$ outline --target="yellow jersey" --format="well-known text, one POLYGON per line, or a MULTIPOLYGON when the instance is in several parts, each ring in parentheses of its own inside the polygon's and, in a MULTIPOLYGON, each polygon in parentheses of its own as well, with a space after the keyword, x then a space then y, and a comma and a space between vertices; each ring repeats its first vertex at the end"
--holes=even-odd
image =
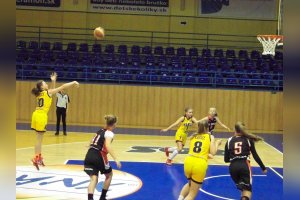
POLYGON ((44 90, 44 92, 43 90, 37 98, 36 96, 37 101, 37 105, 36 110, 43 111, 46 113, 48 113, 49 110, 52 102, 52 98, 49 96, 48 91, 44 90))
POLYGON ((201 134, 194 135, 190 142, 189 155, 207 160, 210 148, 211 141, 209 133, 205 133, 201 134))
POLYGON ((193 120, 192 122, 192 118, 188 119, 185 115, 184 118, 180 125, 178 129, 178 131, 187 132, 190 126, 192 126, 193 120))

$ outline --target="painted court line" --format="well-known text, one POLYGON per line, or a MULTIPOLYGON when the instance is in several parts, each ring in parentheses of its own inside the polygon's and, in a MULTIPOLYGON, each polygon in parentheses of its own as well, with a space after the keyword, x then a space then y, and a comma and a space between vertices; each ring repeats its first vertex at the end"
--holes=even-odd
POLYGON ((281 178, 283 179, 283 176, 274 169, 272 167, 268 167, 281 178))
POLYGON ((200 191, 210 196, 212 196, 220 199, 229 200, 236 200, 234 199, 228 198, 220 196, 210 193, 206 191, 201 188, 200 187, 200 191))
POLYGON ((264 143, 274 149, 282 155, 283 155, 283 152, 282 152, 270 144, 264 141, 263 140, 264 143))
MULTIPOLYGON (((208 192, 201 188, 200 187, 200 191, 210 196, 212 196, 220 199, 229 200, 235 200, 230 198, 229 198, 216 195, 208 192)), ((219 175, 206 177, 204 180, 215 178, 222 177, 230 177, 230 176, 229 174, 225 174, 223 175, 219 175)), ((265 177, 268 175, 254 175, 252 176, 261 177, 265 177)))

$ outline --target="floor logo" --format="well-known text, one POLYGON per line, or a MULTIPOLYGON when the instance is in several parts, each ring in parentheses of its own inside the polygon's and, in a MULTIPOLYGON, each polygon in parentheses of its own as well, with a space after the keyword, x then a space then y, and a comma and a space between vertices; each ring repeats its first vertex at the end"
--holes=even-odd
MULTIPOLYGON (((18 166, 16 170, 16 189, 17 197, 21 198, 36 197, 40 197, 39 199, 46 197, 55 197, 55 199, 86 199, 87 195, 87 189, 89 182, 89 178, 83 171, 83 166, 71 165, 62 165, 60 166, 48 166, 43 168, 39 171, 35 170, 32 166, 18 166)), ((113 179, 107 195, 107 199, 113 199, 129 195, 139 190, 142 185, 142 181, 137 177, 131 174, 117 170, 114 170, 113 179)), ((104 179, 104 176, 100 176, 98 184, 94 195, 96 200, 100 196, 104 179)))

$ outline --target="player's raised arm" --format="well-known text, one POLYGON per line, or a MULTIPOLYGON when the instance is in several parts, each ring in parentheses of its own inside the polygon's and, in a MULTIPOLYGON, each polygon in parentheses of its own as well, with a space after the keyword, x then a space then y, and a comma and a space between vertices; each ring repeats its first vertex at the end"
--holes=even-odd
POLYGON ((79 83, 76 81, 71 81, 73 82, 66 83, 57 88, 51 89, 48 90, 48 94, 51 95, 56 93, 62 90, 69 88, 73 86, 75 86, 79 87, 79 83))
POLYGON ((56 84, 57 77, 57 73, 55 72, 53 72, 50 77, 51 81, 51 89, 54 89, 56 84))

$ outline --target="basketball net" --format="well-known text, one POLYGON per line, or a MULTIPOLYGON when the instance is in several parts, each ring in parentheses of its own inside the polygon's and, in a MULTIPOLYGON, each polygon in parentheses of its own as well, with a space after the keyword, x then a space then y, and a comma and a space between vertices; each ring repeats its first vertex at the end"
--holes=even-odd
POLYGON ((283 44, 283 36, 281 35, 257 35, 257 38, 263 46, 263 51, 262 55, 275 55, 275 52, 276 46, 282 46, 283 44))

